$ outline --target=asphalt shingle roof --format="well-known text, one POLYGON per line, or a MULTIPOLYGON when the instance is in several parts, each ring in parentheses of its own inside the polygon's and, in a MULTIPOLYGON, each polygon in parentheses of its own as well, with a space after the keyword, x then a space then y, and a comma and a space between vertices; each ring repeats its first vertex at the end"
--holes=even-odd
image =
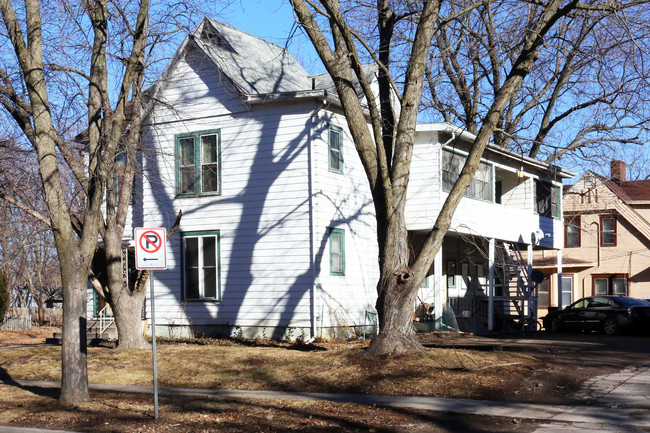
POLYGON ((194 35, 194 41, 210 58, 217 66, 233 83, 244 94, 254 95, 283 92, 291 92, 302 91, 311 89, 311 81, 303 68, 291 55, 288 51, 272 43, 259 38, 207 17, 194 35))

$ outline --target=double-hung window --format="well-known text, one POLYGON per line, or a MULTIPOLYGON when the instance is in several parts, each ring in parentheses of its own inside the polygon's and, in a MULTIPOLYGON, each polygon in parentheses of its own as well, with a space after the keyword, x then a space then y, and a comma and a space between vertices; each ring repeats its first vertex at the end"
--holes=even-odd
POLYGON ((328 145, 329 170, 333 172, 339 173, 343 173, 342 139, 342 129, 332 126, 329 127, 328 134, 328 145))
POLYGON ((330 228, 329 238, 330 250, 330 274, 336 276, 345 276, 345 239, 344 230, 338 229, 330 228))
POLYGON ((601 246, 616 246, 617 242, 617 229, 616 220, 614 216, 608 215, 601 215, 600 219, 601 227, 601 237, 600 242, 601 246))
POLYGON ((220 130, 212 130, 179 135, 176 136, 176 185, 177 195, 198 195, 204 193, 221 193, 220 139, 220 130))
POLYGON ((220 245, 219 230, 215 231, 187 232, 183 233, 183 275, 184 299, 189 300, 220 300, 220 245))
MULTIPOLYGON (((479 168, 475 174, 465 193, 465 197, 487 201, 492 201, 492 166, 486 163, 480 162, 479 168)), ((442 186, 444 192, 450 192, 459 177, 465 162, 465 157, 447 150, 443 150, 442 173, 442 186)))
POLYGON ((574 216, 576 217, 565 218, 565 247, 580 247, 581 241, 580 225, 581 221, 580 216, 574 216))

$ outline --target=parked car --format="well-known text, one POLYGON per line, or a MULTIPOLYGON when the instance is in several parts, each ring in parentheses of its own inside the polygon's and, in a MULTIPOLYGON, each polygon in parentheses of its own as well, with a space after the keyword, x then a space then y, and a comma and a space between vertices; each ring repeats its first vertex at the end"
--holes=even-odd
POLYGON ((543 319, 544 328, 550 332, 573 331, 601 331, 608 335, 614 335, 623 330, 650 333, 650 303, 629 297, 619 296, 594 296, 581 299, 563 309, 549 312, 543 319))

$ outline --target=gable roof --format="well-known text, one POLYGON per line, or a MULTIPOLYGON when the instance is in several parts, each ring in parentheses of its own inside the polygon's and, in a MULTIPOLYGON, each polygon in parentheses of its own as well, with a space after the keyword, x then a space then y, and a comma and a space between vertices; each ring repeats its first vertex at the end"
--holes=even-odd
MULTIPOLYGON (((604 177, 595 173, 589 171, 582 176, 592 176, 606 187, 616 196, 616 200, 609 205, 612 209, 622 216, 631 224, 647 239, 650 240, 650 223, 630 205, 636 200, 646 200, 650 198, 647 189, 650 185, 648 181, 640 181, 618 182, 604 177)), ((572 187, 579 183, 575 183, 572 187)))
POLYGON ((300 91, 311 89, 311 83, 306 72, 287 50, 267 41, 236 29, 228 25, 209 18, 205 18, 191 37, 194 43, 201 48, 222 73, 229 78, 232 82, 242 93, 250 95, 300 91))
POLYGON ((597 175, 603 183, 614 193, 619 197, 626 202, 635 201, 650 200, 650 180, 625 181, 619 182, 597 175))

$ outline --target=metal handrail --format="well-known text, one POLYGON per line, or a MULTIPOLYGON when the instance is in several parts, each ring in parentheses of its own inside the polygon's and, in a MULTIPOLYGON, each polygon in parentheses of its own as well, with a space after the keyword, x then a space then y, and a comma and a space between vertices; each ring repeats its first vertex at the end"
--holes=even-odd
POLYGON ((107 314, 107 312, 111 305, 106 305, 98 314, 97 316, 99 320, 100 327, 100 331, 99 336, 103 335, 104 333, 115 321, 114 317, 107 314))

